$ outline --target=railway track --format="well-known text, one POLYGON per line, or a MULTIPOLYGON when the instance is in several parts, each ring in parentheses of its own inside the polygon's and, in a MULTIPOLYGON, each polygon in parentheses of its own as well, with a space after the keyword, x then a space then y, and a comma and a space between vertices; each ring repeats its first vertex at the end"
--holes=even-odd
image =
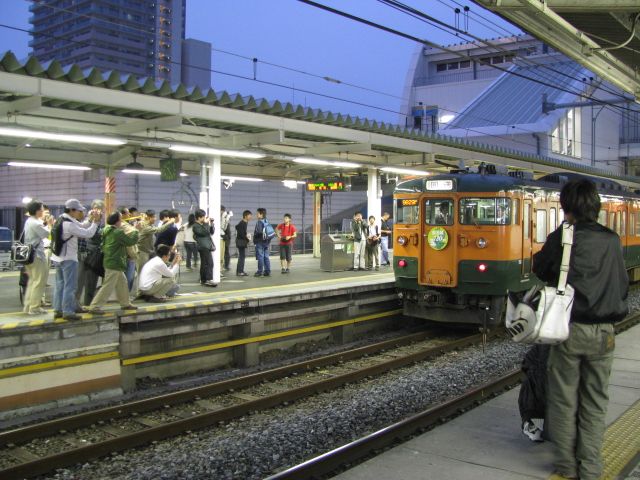
MULTIPOLYGON (((320 478, 338 470, 347 465, 356 463, 380 450, 387 448, 424 430, 442 422, 445 418, 457 415, 519 383, 521 375, 520 369, 516 369, 481 386, 473 389, 464 394, 430 408, 328 452, 266 478, 266 480, 298 480, 320 478)), ((640 312, 631 315, 615 326, 617 334, 640 323, 640 312)))
POLYGON ((48 421, 0 433, 0 477, 4 480, 34 477, 56 469, 86 461, 234 419, 253 412, 275 407, 350 383, 377 375, 481 342, 482 335, 473 335, 452 340, 442 337, 442 330, 435 329, 265 371, 150 398, 48 421))

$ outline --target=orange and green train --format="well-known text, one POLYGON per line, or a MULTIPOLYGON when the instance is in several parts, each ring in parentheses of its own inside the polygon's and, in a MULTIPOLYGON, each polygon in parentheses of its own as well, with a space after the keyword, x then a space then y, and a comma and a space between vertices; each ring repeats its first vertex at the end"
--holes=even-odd
MULTIPOLYGON (((532 272, 532 256, 541 249, 549 233, 556 229, 565 218, 559 202, 559 193, 563 183, 577 175, 573 174, 554 174, 535 180, 513 175, 467 173, 463 171, 405 181, 397 185, 394 195, 394 270, 397 287, 402 294, 405 315, 441 322, 494 325, 501 322, 507 291, 518 292, 526 290, 539 281, 532 272)), ((602 206, 598 222, 619 233, 630 280, 640 279, 640 195, 626 191, 618 183, 592 178, 601 193, 602 206)))

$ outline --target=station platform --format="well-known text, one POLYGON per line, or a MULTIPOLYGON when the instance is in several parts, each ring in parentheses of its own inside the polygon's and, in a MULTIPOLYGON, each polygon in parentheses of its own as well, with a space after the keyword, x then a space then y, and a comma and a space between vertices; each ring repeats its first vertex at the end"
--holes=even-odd
MULTIPOLYGON (((280 274, 280 268, 273 268, 271 277, 239 277, 229 272, 216 288, 203 288, 198 282, 197 272, 183 272, 180 277, 181 294, 167 303, 155 304, 136 302, 138 309, 122 311, 116 303, 108 303, 103 315, 83 314, 80 321, 54 320, 51 309, 46 315, 29 316, 15 310, 19 305, 16 274, 3 274, 0 286, 0 295, 11 296, 9 311, 0 314, 0 420, 33 412, 117 396, 136 389, 138 380, 146 378, 166 378, 235 365, 245 367, 258 365, 263 355, 272 350, 285 349, 307 341, 342 343, 351 341, 369 331, 383 328, 400 317, 402 312, 391 269, 387 266, 379 271, 362 271, 324 272, 320 270, 320 261, 310 256, 296 256, 290 274, 280 274)), ((247 262, 247 272, 253 271, 255 259, 247 262)))
MULTIPOLYGON (((379 455, 335 477, 339 480, 400 479, 476 480, 489 479, 493 480, 558 479, 552 473, 552 446, 549 442, 533 443, 521 433, 518 406, 519 388, 515 388, 452 420, 379 455)), ((608 426, 603 450, 605 469, 604 480, 640 478, 640 468, 637 464, 640 460, 640 353, 636 347, 640 342, 640 326, 636 326, 617 336, 614 362, 609 387, 610 400, 607 415, 608 426)))
MULTIPOLYGON (((273 294, 297 291, 310 291, 335 284, 337 280, 355 284, 361 279, 376 278, 383 282, 393 280, 393 270, 389 267, 383 267, 378 271, 361 271, 325 272, 320 269, 320 260, 310 255, 295 255, 290 274, 281 274, 279 260, 276 256, 271 256, 272 272, 270 277, 254 277, 253 272, 257 271, 257 261, 253 258, 247 258, 245 268, 249 276, 239 277, 235 275, 235 259, 232 259, 232 271, 224 272, 225 276, 216 288, 203 287, 199 282, 198 267, 189 272, 182 264, 178 282, 181 287, 177 297, 163 304, 148 304, 144 302, 133 302, 141 309, 140 313, 159 312, 166 310, 172 310, 180 306, 198 304, 205 302, 225 302, 233 298, 264 298, 273 294)), ((21 312, 22 308, 20 303, 18 282, 19 272, 0 272, 0 331, 27 326, 37 327, 53 322, 51 307, 46 315, 27 316, 21 312)), ((46 294, 47 301, 51 299, 55 282, 55 270, 51 269, 46 294)), ((115 313, 119 310, 116 304, 105 305, 104 311, 115 313)), ((93 315, 85 314, 83 320, 92 319, 93 315)))

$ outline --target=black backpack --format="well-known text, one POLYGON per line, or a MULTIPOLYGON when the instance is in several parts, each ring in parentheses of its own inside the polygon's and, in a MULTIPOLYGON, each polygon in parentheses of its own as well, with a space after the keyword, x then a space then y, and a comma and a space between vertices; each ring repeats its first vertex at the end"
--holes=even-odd
POLYGON ((60 255, 65 243, 73 237, 69 237, 66 241, 62 239, 63 233, 63 222, 70 222, 71 220, 62 216, 57 219, 52 228, 52 240, 51 247, 53 255, 60 255))

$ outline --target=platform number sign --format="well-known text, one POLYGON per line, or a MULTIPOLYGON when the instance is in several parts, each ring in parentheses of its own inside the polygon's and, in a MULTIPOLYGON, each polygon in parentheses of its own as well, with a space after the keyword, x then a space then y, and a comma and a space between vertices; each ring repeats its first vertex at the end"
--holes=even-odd
POLYGON ((161 181, 178 181, 181 168, 181 159, 167 158, 169 159, 161 159, 160 162, 161 181))

